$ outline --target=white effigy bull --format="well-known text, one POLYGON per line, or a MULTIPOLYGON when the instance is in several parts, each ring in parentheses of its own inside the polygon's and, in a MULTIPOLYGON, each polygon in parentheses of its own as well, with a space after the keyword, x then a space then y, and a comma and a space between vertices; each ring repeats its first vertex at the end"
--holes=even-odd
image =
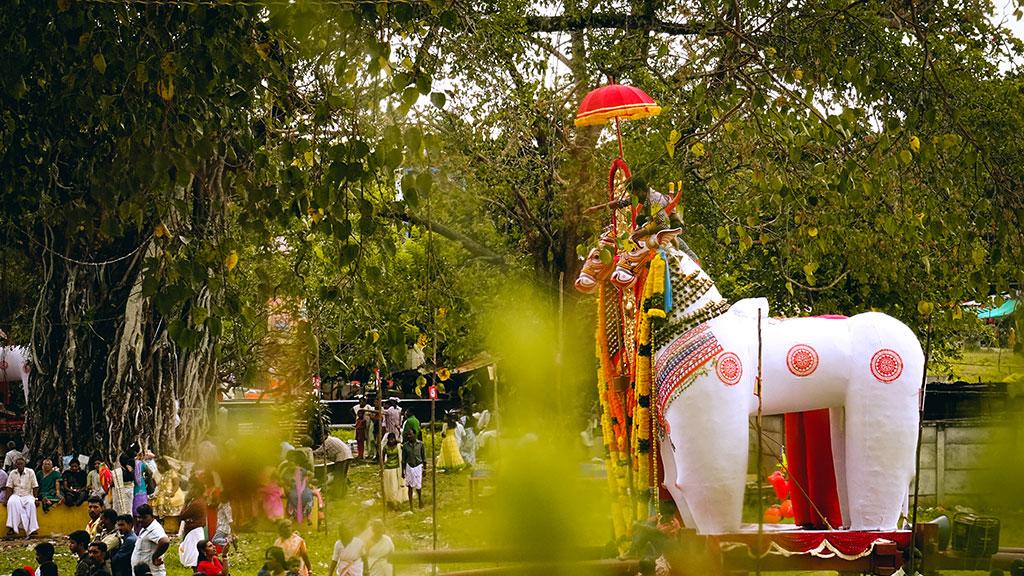
POLYGON ((901 322, 882 313, 865 313, 850 317, 817 317, 769 320, 767 300, 760 298, 742 300, 729 307, 713 283, 692 257, 672 244, 677 230, 662 230, 640 240, 640 247, 621 258, 614 273, 592 253, 577 288, 587 291, 610 277, 616 286, 628 285, 643 255, 656 248, 664 251, 674 293, 700 295, 673 308, 654 339, 654 406, 662 424, 661 455, 664 465, 664 485, 671 493, 686 524, 705 534, 740 530, 748 455, 748 418, 758 410, 754 387, 758 369, 758 320, 760 316, 763 381, 762 408, 765 416, 827 408, 830 412, 832 448, 840 506, 846 527, 853 530, 893 530, 906 506, 910 481, 913 475, 919 414, 918 405, 925 359, 915 334, 901 322))
POLYGON ((0 382, 20 382, 22 386, 22 390, 25 395, 25 400, 27 403, 27 395, 29 374, 31 370, 30 356, 26 348, 18 346, 10 346, 6 347, 0 346, 0 382))

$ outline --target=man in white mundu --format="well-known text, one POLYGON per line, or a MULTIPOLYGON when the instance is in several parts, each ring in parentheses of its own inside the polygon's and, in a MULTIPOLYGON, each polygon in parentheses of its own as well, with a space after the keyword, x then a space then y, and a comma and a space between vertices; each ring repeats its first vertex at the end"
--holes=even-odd
POLYGON ((38 530, 37 512, 35 504, 38 493, 38 483, 34 471, 25 467, 26 463, 24 457, 18 457, 15 461, 15 467, 9 474, 6 485, 6 489, 8 493, 6 522, 9 532, 9 536, 15 536, 20 530, 25 529, 26 538, 31 538, 38 530))

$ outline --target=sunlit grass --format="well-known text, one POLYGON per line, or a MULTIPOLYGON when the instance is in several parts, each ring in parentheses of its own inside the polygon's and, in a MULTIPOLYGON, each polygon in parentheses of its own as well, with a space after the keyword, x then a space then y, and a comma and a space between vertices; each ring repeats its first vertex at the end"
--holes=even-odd
POLYGON ((962 359, 951 363, 955 378, 969 382, 1004 382, 1024 385, 1024 354, 1014 353, 1007 349, 983 349, 972 351, 965 351, 962 359))

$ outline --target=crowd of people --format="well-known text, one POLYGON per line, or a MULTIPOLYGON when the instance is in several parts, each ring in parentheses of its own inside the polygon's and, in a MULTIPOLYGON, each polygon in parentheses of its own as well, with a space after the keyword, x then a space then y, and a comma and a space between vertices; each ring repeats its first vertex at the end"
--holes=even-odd
POLYGON ((174 500, 180 496, 157 493, 159 467, 152 452, 129 448, 114 461, 108 461, 97 454, 92 456, 67 456, 60 458, 45 456, 36 459, 37 469, 28 467, 29 456, 23 449, 19 450, 13 442, 9 442, 0 474, 0 483, 5 489, 0 501, 7 504, 7 537, 13 537, 23 532, 29 539, 39 530, 37 506, 45 515, 55 506, 78 507, 87 502, 91 504, 98 501, 118 515, 135 516, 140 506, 149 503, 156 505, 174 500))
MULTIPOLYGON (((424 468, 427 461, 421 422, 412 412, 400 409, 400 401, 396 398, 389 398, 380 411, 369 405, 365 397, 361 397, 353 408, 355 423, 356 452, 359 458, 382 459, 384 472, 384 497, 389 506, 399 508, 407 504, 413 510, 414 497, 422 505, 422 485, 424 468)), ((456 471, 477 466, 477 451, 481 445, 494 437, 495 431, 488 428, 490 419, 489 411, 484 411, 466 416, 454 411, 446 415, 441 433, 442 441, 435 465, 441 471, 456 471)))
MULTIPOLYGON (((242 463, 228 440, 222 460, 219 447, 209 438, 199 445, 194 464, 161 457, 134 445, 112 460, 99 456, 31 457, 28 452, 9 442, 0 474, 0 501, 7 504, 7 537, 33 538, 39 530, 39 515, 50 513, 54 507, 86 507, 89 523, 68 535, 68 548, 78 558, 75 576, 138 576, 166 574, 163 559, 173 540, 165 530, 166 520, 178 520, 177 555, 181 565, 191 568, 196 575, 216 576, 229 574, 228 555, 235 542, 232 525, 274 524, 278 537, 265 553, 262 576, 310 576, 312 570, 305 544, 297 529, 307 525, 314 514, 323 519, 327 490, 344 497, 349 488, 349 466, 360 461, 383 464, 383 500, 394 509, 423 507, 422 486, 428 459, 421 421, 390 398, 379 412, 362 398, 354 408, 357 423, 354 446, 335 436, 328 436, 314 447, 307 436, 294 444, 282 441, 278 462, 242 463)), ((358 536, 343 528, 332 555, 331 576, 389 576, 392 570, 386 558, 395 547, 380 523, 372 523, 358 536)), ((448 414, 442 432, 442 445, 435 462, 438 469, 452 471, 476 465, 477 428, 487 428, 487 412, 467 418, 448 414)), ((39 565, 32 576, 56 576, 52 544, 44 541, 35 547, 39 565)))

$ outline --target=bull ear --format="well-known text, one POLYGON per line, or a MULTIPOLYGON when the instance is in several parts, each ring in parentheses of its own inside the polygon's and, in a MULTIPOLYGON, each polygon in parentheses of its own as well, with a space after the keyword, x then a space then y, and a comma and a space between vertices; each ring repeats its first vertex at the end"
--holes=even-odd
POLYGON ((652 239, 656 245, 663 246, 670 242, 683 231, 681 228, 669 228, 656 232, 652 237, 652 239))

